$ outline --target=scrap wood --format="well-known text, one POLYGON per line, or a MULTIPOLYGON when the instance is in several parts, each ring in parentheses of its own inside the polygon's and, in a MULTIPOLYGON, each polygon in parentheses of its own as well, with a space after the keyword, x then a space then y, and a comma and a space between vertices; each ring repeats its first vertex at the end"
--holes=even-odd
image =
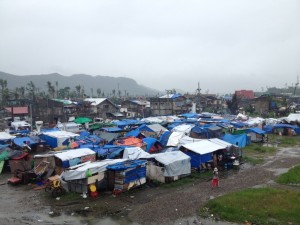
POLYGON ((44 186, 39 186, 32 189, 34 190, 40 190, 46 188, 46 185, 42 185, 44 186))

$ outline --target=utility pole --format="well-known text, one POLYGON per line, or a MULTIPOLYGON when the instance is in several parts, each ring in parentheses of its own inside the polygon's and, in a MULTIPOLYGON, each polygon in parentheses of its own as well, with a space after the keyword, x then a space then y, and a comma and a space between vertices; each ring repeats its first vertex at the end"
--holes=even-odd
POLYGON ((199 113, 201 113, 201 92, 200 94, 201 91, 199 81, 198 84, 198 88, 196 89, 198 98, 198 101, 199 113))
POLYGON ((297 75, 297 83, 295 85, 294 91, 293 95, 295 96, 297 87, 298 84, 299 86, 299 75, 297 75))

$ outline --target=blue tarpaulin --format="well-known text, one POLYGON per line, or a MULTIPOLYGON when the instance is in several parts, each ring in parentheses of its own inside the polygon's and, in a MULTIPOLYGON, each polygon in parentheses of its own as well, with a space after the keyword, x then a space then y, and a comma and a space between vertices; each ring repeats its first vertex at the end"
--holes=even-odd
POLYGON ((129 136, 138 137, 140 134, 140 130, 138 129, 133 130, 131 131, 126 134, 125 133, 125 137, 131 137, 129 136))
POLYGON ((223 140, 232 144, 235 145, 239 146, 241 148, 245 147, 248 143, 249 145, 249 141, 246 134, 234 135, 229 134, 225 134, 222 139, 223 140))
POLYGON ((162 145, 165 146, 166 146, 168 141, 171 134, 171 132, 170 131, 166 131, 160 136, 160 140, 159 140, 162 145))
POLYGON ((143 138, 143 143, 144 141, 147 145, 146 150, 146 152, 150 152, 150 150, 153 146, 154 144, 158 143, 158 145, 160 145, 162 149, 162 146, 157 139, 150 137, 146 137, 148 138, 143 138))
POLYGON ((20 146, 24 146, 24 142, 25 143, 30 146, 31 145, 38 143, 36 142, 32 139, 29 137, 21 137, 19 138, 14 138, 13 141, 16 145, 20 146))
POLYGON ((257 127, 253 128, 250 128, 246 130, 246 133, 255 133, 260 135, 264 135, 266 132, 263 130, 257 127))
POLYGON ((197 118, 200 116, 196 113, 185 113, 183 114, 180 115, 186 118, 197 118))
POLYGON ((125 148, 125 146, 109 145, 105 145, 96 149, 92 149, 96 152, 98 157, 110 159, 114 158, 120 154, 125 148))
POLYGON ((108 132, 120 132, 123 130, 121 128, 117 127, 105 127, 100 129, 108 132))

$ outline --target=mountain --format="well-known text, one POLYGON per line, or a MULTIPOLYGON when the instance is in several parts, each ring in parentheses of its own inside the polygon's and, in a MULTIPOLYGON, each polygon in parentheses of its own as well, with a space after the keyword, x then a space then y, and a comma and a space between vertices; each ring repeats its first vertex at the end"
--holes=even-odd
POLYGON ((54 87, 57 81, 58 83, 58 89, 66 87, 69 87, 75 91, 75 87, 79 85, 84 88, 86 94, 90 96, 93 88, 94 97, 96 95, 98 87, 102 91, 100 92, 107 94, 111 94, 114 89, 117 96, 118 90, 120 90, 123 96, 127 92, 131 96, 141 95, 150 96, 154 96, 163 92, 138 84, 135 80, 125 77, 119 77, 99 76, 94 76, 83 74, 77 74, 70 76, 64 76, 58 73, 38 75, 28 75, 20 76, 6 73, 0 71, 0 78, 7 81, 7 87, 10 89, 14 89, 22 86, 26 87, 28 82, 32 81, 36 87, 41 91, 45 91, 47 94, 47 82, 50 81, 54 87))

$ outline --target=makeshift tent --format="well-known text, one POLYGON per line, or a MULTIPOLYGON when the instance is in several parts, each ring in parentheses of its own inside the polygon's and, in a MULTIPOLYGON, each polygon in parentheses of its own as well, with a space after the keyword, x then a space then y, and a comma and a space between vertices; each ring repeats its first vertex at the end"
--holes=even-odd
POLYGON ((159 140, 162 145, 165 146, 166 146, 170 135, 171 135, 171 132, 170 131, 166 131, 161 135, 159 140))
POLYGON ((241 148, 245 147, 246 145, 250 143, 250 138, 248 138, 246 134, 234 135, 229 134, 225 134, 222 139, 223 140, 237 146, 241 148))
POLYGON ((250 140, 253 142, 262 142, 264 139, 264 137, 266 133, 265 131, 257 127, 253 127, 255 128, 250 128, 245 130, 246 133, 250 136, 250 140))
POLYGON ((138 128, 137 129, 130 131, 124 135, 126 136, 124 137, 130 137, 130 136, 138 138, 144 138, 145 137, 138 128))
POLYGON ((135 160, 131 161, 126 161, 117 163, 107 166, 108 172, 108 179, 110 184, 111 184, 110 188, 114 189, 114 193, 116 193, 131 189, 131 188, 142 185, 142 184, 146 183, 146 165, 147 161, 145 160, 135 160))
POLYGON ((106 141, 106 144, 112 144, 114 141, 119 135, 118 133, 100 132, 102 131, 94 131, 94 134, 103 139, 106 141))
POLYGON ((66 168, 83 163, 89 161, 91 161, 92 162, 96 160, 95 152, 93 150, 86 148, 80 148, 78 149, 66 150, 62 152, 55 153, 53 156, 59 160, 56 160, 56 166, 64 168, 66 168))
POLYGON ((53 148, 55 148, 63 145, 63 141, 64 142, 69 139, 72 138, 78 137, 79 135, 77 134, 65 131, 53 131, 49 132, 46 132, 42 133, 41 138, 41 139, 45 141, 45 143, 53 148))
POLYGON ((122 153, 125 148, 125 146, 111 145, 106 145, 99 147, 94 149, 94 150, 97 154, 98 158, 105 159, 122 158, 122 153))
POLYGON ((170 135, 166 146, 178 146, 179 142, 179 140, 183 137, 187 135, 183 132, 172 132, 171 135, 170 135))
POLYGON ((185 144, 189 143, 198 142, 196 141, 200 141, 203 139, 198 139, 187 136, 185 136, 180 139, 179 140, 178 147, 179 147, 185 144))
POLYGON ((196 142, 190 143, 189 143, 182 145, 180 148, 181 151, 191 157, 191 166, 195 168, 199 168, 201 164, 209 161, 213 159, 212 153, 218 150, 225 149, 227 148, 223 146, 223 145, 215 143, 209 140, 204 140, 196 142))
POLYGON ((199 114, 195 113, 185 113, 180 115, 183 117, 188 118, 198 118, 199 116, 199 114))
POLYGON ((88 186, 94 184, 98 190, 102 188, 106 189, 106 179, 105 173, 107 170, 106 166, 113 164, 125 161, 124 159, 107 159, 105 160, 94 162, 88 162, 69 168, 62 173, 61 176, 61 180, 62 180, 68 184, 66 185, 65 185, 67 190, 76 192, 81 193, 87 193, 88 191, 88 186))
POLYGON ((115 141, 115 145, 124 146, 129 146, 142 147, 146 147, 146 144, 140 139, 133 137, 123 137, 125 138, 121 138, 115 141))
MULTIPOLYGON (((167 129, 159 124, 151 124, 147 125, 143 125, 137 129, 141 130, 139 131, 144 131, 151 133, 153 133, 154 136, 159 136, 166 131, 167 131, 167 129)), ((145 136, 147 136, 151 135, 152 136, 151 134, 147 135, 145 136)))
POLYGON ((179 125, 173 128, 172 131, 173 132, 184 132, 185 134, 189 134, 191 130, 195 125, 191 124, 181 124, 183 125, 179 125))
POLYGON ((32 138, 28 137, 19 137, 14 139, 13 138, 13 142, 17 145, 23 147, 24 145, 25 144, 29 146, 39 143, 35 141, 37 140, 33 140, 32 138))
POLYGON ((143 143, 144 141, 146 144, 147 145, 145 150, 150 153, 159 152, 163 147, 161 143, 156 139, 154 138, 148 137, 143 139, 143 143))

